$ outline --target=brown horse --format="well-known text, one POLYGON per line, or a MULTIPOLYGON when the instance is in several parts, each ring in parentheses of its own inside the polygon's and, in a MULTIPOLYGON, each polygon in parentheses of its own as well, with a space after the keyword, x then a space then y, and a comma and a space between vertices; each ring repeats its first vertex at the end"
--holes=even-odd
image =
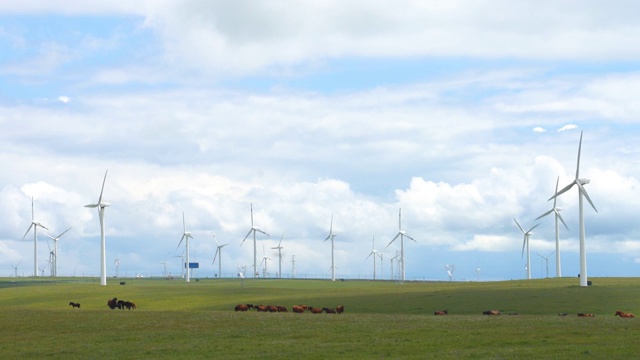
POLYGON ((308 307, 307 310, 314 314, 319 314, 323 312, 323 308, 308 307))
POLYGON ((345 306, 343 305, 339 306, 337 306, 336 309, 336 313, 338 314, 342 314, 344 312, 345 308, 345 306))
POLYGON ((617 310, 614 316, 620 316, 622 318, 633 318, 634 316, 634 314, 632 313, 626 313, 619 310, 617 310))
POLYGON ((69 301, 69 306, 72 306, 72 308, 80 308, 80 303, 70 302, 69 301))
POLYGON ((296 305, 292 306, 292 311, 295 313, 303 313, 305 311, 306 307, 306 306, 305 306, 296 305))
POLYGON ((435 310, 434 315, 448 315, 448 310, 444 310, 440 311, 436 311, 435 310))

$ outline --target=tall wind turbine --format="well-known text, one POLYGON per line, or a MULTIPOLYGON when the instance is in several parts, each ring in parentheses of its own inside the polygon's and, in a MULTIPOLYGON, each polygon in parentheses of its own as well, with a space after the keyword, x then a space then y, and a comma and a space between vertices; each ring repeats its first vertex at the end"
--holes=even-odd
POLYGON ((20 261, 14 266, 15 265, 11 265, 14 269, 14 277, 18 278, 18 272, 17 274, 18 268, 18 267, 21 261, 20 261))
MULTIPOLYGON (((561 277, 561 260, 559 244, 559 224, 558 220, 560 220, 567 230, 569 230, 560 213, 562 209, 556 206, 557 198, 553 198, 554 201, 552 209, 544 213, 534 220, 537 220, 554 212, 555 218, 555 227, 556 263, 556 277, 561 277)), ((559 176, 557 180, 555 192, 557 194, 558 192, 559 176)))
POLYGON ((100 285, 106 286, 106 252, 105 231, 104 216, 105 208, 111 204, 104 202, 102 198, 108 170, 106 170, 99 198, 97 203, 93 204, 85 205, 85 207, 90 208, 98 208, 99 217, 101 229, 101 270, 100 285))
POLYGON ((515 222, 518 227, 522 232, 524 236, 523 242, 522 257, 524 254, 525 246, 526 244, 527 260, 526 266, 527 270, 527 279, 531 279, 530 255, 529 242, 529 237, 532 232, 532 230, 536 228, 539 224, 534 225, 534 226, 527 231, 525 231, 517 221, 518 220, 514 219, 515 222))
POLYGON ((331 240, 331 263, 332 281, 335 281, 335 268, 334 247, 334 239, 336 235, 337 234, 333 234, 332 226, 333 220, 333 213, 331 217, 330 230, 329 235, 322 241, 325 242, 328 240, 331 240))
POLYGON ((417 242, 413 238, 406 234, 406 231, 402 230, 401 223, 401 207, 399 210, 399 230, 397 234, 396 235, 387 246, 387 247, 393 243, 399 236, 400 240, 401 249, 400 252, 400 260, 402 264, 401 269, 401 281, 405 282, 405 278, 404 243, 404 239, 405 237, 415 242, 417 242))
POLYGON ((22 239, 23 240, 24 240, 26 236, 33 227, 34 243, 34 277, 38 277, 38 266, 37 245, 37 227, 40 227, 47 230, 49 229, 40 223, 35 221, 34 216, 34 209, 33 196, 32 198, 32 221, 24 235, 22 239))
POLYGON ((560 195, 566 192, 575 185, 577 186, 579 195, 579 215, 580 237, 580 286, 588 286, 587 275, 586 253, 585 244, 585 228, 584 221, 583 198, 586 198, 589 203, 597 213, 597 210, 590 198, 583 185, 590 184, 590 179, 583 179, 579 178, 581 147, 583 132, 581 132, 577 159, 576 175, 574 180, 568 185, 549 199, 549 200, 557 198, 560 195))
POLYGON ((257 257, 256 232, 259 232, 267 236, 271 236, 262 230, 254 226, 253 218, 252 203, 251 204, 251 228, 245 237, 242 241, 240 245, 241 246, 248 237, 253 233, 254 256, 253 263, 253 274, 254 278, 257 278, 258 274, 257 265, 257 257))
POLYGON ((281 245, 283 238, 285 233, 283 231, 283 233, 277 247, 273 247, 270 249, 276 249, 278 250, 279 268, 278 277, 281 278, 282 270, 282 255, 281 251, 283 248, 281 245))
POLYGON ((49 234, 45 233, 45 235, 52 239, 54 242, 54 248, 53 252, 54 252, 53 264, 53 268, 52 272, 54 277, 57 277, 57 271, 58 267, 57 262, 58 256, 57 258, 58 252, 58 241, 60 237, 61 237, 67 232, 71 229, 71 227, 66 230, 57 236, 55 237, 50 236, 49 234))
POLYGON ((186 230, 186 226, 184 212, 183 213, 183 234, 177 248, 179 248, 182 242, 182 241, 186 239, 185 243, 186 263, 186 282, 190 282, 190 273, 189 260, 190 262, 189 255, 189 238, 193 238, 191 234, 191 233, 186 230))
MULTIPOLYGON (((215 240, 217 246, 217 249, 214 255, 213 262, 212 260, 212 265, 214 264, 217 256, 220 255, 219 259, 219 269, 218 276, 220 279, 221 275, 221 250, 223 247, 228 245, 229 244, 225 244, 221 245, 215 240)), ((214 239, 215 239, 215 235, 213 235, 214 239)))
POLYGON ((372 242, 372 249, 371 251, 365 260, 366 260, 370 257, 373 256, 373 280, 376 280, 376 264, 377 250, 375 250, 375 237, 373 237, 372 242))

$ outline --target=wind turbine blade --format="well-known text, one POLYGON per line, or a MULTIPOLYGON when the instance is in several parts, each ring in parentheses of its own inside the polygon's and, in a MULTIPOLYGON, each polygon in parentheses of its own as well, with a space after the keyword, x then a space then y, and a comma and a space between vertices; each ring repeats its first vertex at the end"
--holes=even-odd
POLYGON ((221 248, 218 248, 215 253, 212 263, 212 265, 214 264, 220 249, 221 248))
POLYGON ((58 239, 61 237, 73 227, 69 227, 69 228, 56 237, 56 238, 53 240, 58 239))
POLYGON ((577 181, 579 178, 580 156, 581 158, 581 146, 583 134, 583 131, 581 131, 580 139, 579 144, 578 154, 577 159, 577 163, 575 180, 577 181))
POLYGON ((33 226, 34 226, 33 223, 31 223, 24 235, 22 239, 23 241, 27 235, 33 226))
POLYGON ((556 212, 556 215, 560 220, 563 224, 568 231, 569 229, 559 212, 556 212))
POLYGON ((178 249, 180 246, 182 242, 185 238, 187 235, 185 234, 184 233, 176 249, 178 249))
POLYGON ((34 204, 33 195, 31 200, 32 204, 32 223, 34 220, 34 204))
POLYGON ((410 236, 405 233, 404 235, 403 233, 404 237, 406 237, 415 242, 418 242, 410 236))
POLYGON ((588 194, 582 184, 579 183, 579 181, 575 183, 577 183, 579 190, 585 197, 590 204, 596 212, 598 212, 596 208, 590 198, 588 194))
MULTIPOLYGON (((555 191, 555 194, 559 193, 558 192, 559 181, 559 177, 558 175, 557 179, 555 191)), ((554 201, 553 206, 554 210, 556 208, 557 198, 558 197, 554 197, 554 201)))
POLYGON ((401 228, 401 208, 399 208, 399 231, 403 230, 401 228))
POLYGON ((253 229, 253 223, 254 225, 253 218, 252 203, 250 203, 251 219, 251 225, 253 229))
POLYGON ((35 225, 38 226, 39 226, 47 230, 49 230, 49 229, 40 223, 38 222, 36 222, 35 225))
POLYGON ((525 245, 527 241, 527 236, 525 235, 523 240, 523 244, 521 258, 523 258, 524 253, 525 245))
POLYGON ((254 229, 253 228, 250 230, 249 231, 242 241, 240 245, 240 247, 249 236, 254 229))
POLYGON ((330 229, 329 236, 333 235, 332 234, 332 230, 333 216, 333 212, 331 216, 330 229))
POLYGON ((105 184, 108 171, 108 169, 107 169, 104 177, 102 186, 101 191, 98 202, 98 205, 102 204, 102 200, 103 192, 105 184))
POLYGON ((514 221, 523 234, 525 233, 524 229, 522 228, 515 218, 514 217, 514 221))
POLYGON ((269 234, 260 229, 256 228, 255 229, 254 227, 255 231, 262 233, 267 236, 271 236, 269 234))
POLYGON ((526 232, 529 233, 538 226, 540 225, 538 224, 534 225, 531 229, 530 227, 529 231, 526 232))
POLYGON ((183 233, 187 234, 185 233, 187 232, 186 229, 185 215, 183 210, 183 233))
POLYGON ((397 239, 401 234, 400 231, 390 242, 386 247, 387 247, 397 239))
POLYGON ((279 248, 280 246, 282 241, 285 233, 283 232, 282 236, 281 237, 280 241, 278 245, 279 248))
MULTIPOLYGON (((550 213, 554 212, 555 208, 553 209, 552 209, 546 212, 535 219, 536 220, 540 219, 545 216, 549 215, 550 213)), ((555 197, 554 199, 554 205, 555 203, 555 197)))
POLYGON ((577 183, 578 182, 574 180, 574 181, 569 184, 570 185, 565 186, 562 190, 558 192, 554 195, 547 200, 549 200, 557 198, 560 195, 564 193, 570 189, 571 189, 573 185, 577 183))

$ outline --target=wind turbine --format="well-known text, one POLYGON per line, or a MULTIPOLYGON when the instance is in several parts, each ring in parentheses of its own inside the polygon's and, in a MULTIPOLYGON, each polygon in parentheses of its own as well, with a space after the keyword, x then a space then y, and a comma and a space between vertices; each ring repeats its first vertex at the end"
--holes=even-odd
POLYGON ((160 264, 163 264, 163 275, 161 276, 166 277, 167 275, 167 259, 169 255, 168 253, 167 255, 164 260, 165 261, 160 262, 160 264))
POLYGON ((267 276, 267 261, 271 261, 271 259, 267 257, 265 252, 264 245, 263 243, 263 257, 261 263, 261 264, 264 263, 263 272, 263 278, 266 278, 267 276))
POLYGON ((377 250, 375 250, 375 237, 373 237, 372 242, 372 249, 371 251, 365 260, 366 260, 370 257, 373 256, 373 280, 376 280, 376 264, 377 250))
POLYGON ((589 203, 597 213, 597 210, 590 198, 583 185, 590 184, 590 179, 583 179, 579 178, 581 147, 583 133, 581 130, 577 160, 576 173, 575 179, 568 185, 554 195, 549 200, 557 198, 560 195, 566 192, 575 185, 578 187, 579 199, 579 216, 580 238, 580 286, 588 286, 585 241, 585 230, 583 204, 583 198, 586 198, 589 203))
POLYGON ((14 266, 15 265, 11 265, 14 269, 14 277, 16 277, 17 279, 18 275, 17 276, 18 265, 19 265, 21 261, 20 261, 14 266))
POLYGON ((119 269, 120 261, 119 259, 115 259, 114 263, 116 270, 116 278, 119 278, 119 269))
POLYGON ((538 253, 537 254, 538 256, 545 260, 546 274, 546 278, 550 277, 549 276, 549 272, 548 265, 549 257, 551 254, 549 256, 545 257, 538 253))
POLYGON ((186 230, 186 226, 184 212, 183 213, 183 234, 177 248, 179 248, 182 242, 182 241, 186 239, 185 243, 186 261, 186 282, 190 282, 190 275, 189 260, 190 262, 189 255, 189 238, 193 238, 191 234, 191 233, 186 230))
POLYGON ((32 220, 29 226, 22 239, 23 241, 29 232, 33 227, 34 243, 34 277, 38 277, 38 266, 37 245, 37 226, 47 230, 49 229, 40 223, 35 221, 34 216, 34 207, 33 196, 32 198, 32 220))
MULTIPOLYGON (((561 258, 559 244, 559 223, 558 221, 559 219, 568 231, 569 229, 559 212, 563 209, 556 206, 557 200, 557 196, 552 199, 554 200, 552 209, 544 213, 534 220, 537 220, 554 212, 555 218, 555 227, 556 263, 556 277, 561 277, 561 258)), ((559 193, 558 192, 559 178, 558 176, 556 185, 555 194, 559 193)))
POLYGON ((380 257, 380 277, 381 279, 384 278, 384 253, 380 253, 376 254, 380 257))
MULTIPOLYGON (((217 256, 220 255, 219 262, 219 271, 218 276, 220 279, 221 275, 221 250, 223 247, 229 245, 227 244, 220 245, 216 239, 215 241, 217 246, 217 249, 214 255, 213 262, 212 260, 212 265, 214 264, 217 256)), ((214 238, 215 239, 215 233, 213 236, 214 238)))
POLYGON ((529 237, 532 232, 532 230, 536 228, 539 224, 534 225, 534 226, 527 231, 524 230, 517 221, 515 218, 514 220, 518 227, 522 232, 524 236, 523 242, 522 257, 524 254, 525 245, 526 245, 527 259, 526 267, 527 271, 527 279, 531 279, 530 257, 529 241, 529 237))
POLYGON ((253 234, 254 255, 253 266, 254 279, 258 276, 257 263, 257 259, 256 236, 256 232, 258 232, 262 233, 267 236, 271 236, 262 230, 254 226, 253 218, 252 203, 251 204, 251 228, 245 237, 242 241, 240 245, 240 247, 252 232, 253 234))
POLYGON ((455 268, 455 266, 453 263, 452 265, 446 264, 445 266, 445 270, 446 270, 449 277, 449 281, 451 282, 453 277, 453 272, 455 268))
POLYGON ((106 286, 106 250, 105 233, 105 229, 104 218, 105 208, 111 204, 105 203, 102 199, 104 187, 106 180, 108 170, 106 170, 99 198, 97 203, 93 204, 85 205, 85 207, 90 208, 98 208, 99 217, 101 229, 101 270, 100 285, 106 286))
POLYGON ((400 238, 401 249, 400 252, 400 261, 402 262, 401 271, 401 281, 405 282, 405 277, 404 244, 404 238, 406 237, 411 240, 415 242, 416 242, 413 238, 406 234, 406 231, 402 230, 401 223, 401 207, 399 210, 399 230, 397 234, 396 235, 387 246, 387 247, 393 243, 399 236, 400 238))
POLYGON ((276 249, 278 250, 279 264, 279 268, 278 277, 281 278, 282 270, 281 266, 282 264, 282 256, 281 251, 283 248, 281 245, 283 238, 285 233, 283 231, 280 242, 279 242, 277 247, 273 247, 270 249, 276 249))
POLYGON ((69 228, 57 236, 55 237, 50 236, 49 234, 45 233, 45 235, 52 239, 54 242, 54 255, 53 272, 53 276, 57 278, 57 267, 58 269, 57 263, 58 245, 58 241, 60 237, 61 237, 72 228, 70 226, 69 228))
POLYGON ((337 234, 333 234, 332 226, 333 220, 333 213, 331 217, 330 230, 329 235, 322 241, 325 242, 328 240, 331 240, 331 263, 332 281, 335 281, 335 268, 334 247, 334 239, 336 235, 337 234))

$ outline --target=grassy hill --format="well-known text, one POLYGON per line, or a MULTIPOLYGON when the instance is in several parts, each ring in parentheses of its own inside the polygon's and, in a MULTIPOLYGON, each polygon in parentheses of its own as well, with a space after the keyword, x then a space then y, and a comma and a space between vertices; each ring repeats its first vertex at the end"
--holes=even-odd
POLYGON ((256 358, 307 359, 435 358, 439 359, 488 358, 633 358, 638 355, 637 337, 640 319, 622 319, 613 316, 616 310, 640 313, 640 278, 592 278, 593 286, 580 288, 576 278, 491 282, 416 282, 296 280, 244 279, 202 279, 188 284, 180 280, 148 279, 110 279, 107 286, 98 286, 98 279, 16 279, 0 279, 1 358, 168 358, 247 359, 256 358), (305 304, 318 307, 347 306, 343 315, 278 313, 234 312, 233 307, 239 303, 284 305, 305 304), (105 303, 112 297, 136 302, 137 310, 110 310, 105 303), (482 310, 496 309, 519 316, 482 316, 482 310), (450 316, 434 316, 433 311, 448 309, 450 316), (595 313, 595 318, 578 318, 576 313, 595 313), (82 303, 81 309, 73 309, 67 304, 71 301, 82 303), (569 313, 562 317, 557 313, 569 313))

